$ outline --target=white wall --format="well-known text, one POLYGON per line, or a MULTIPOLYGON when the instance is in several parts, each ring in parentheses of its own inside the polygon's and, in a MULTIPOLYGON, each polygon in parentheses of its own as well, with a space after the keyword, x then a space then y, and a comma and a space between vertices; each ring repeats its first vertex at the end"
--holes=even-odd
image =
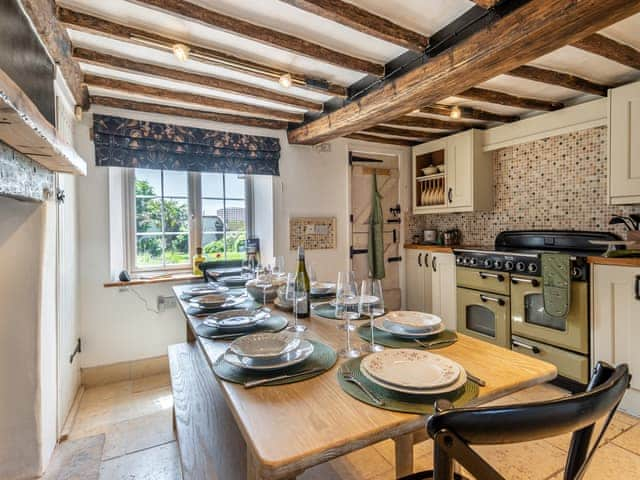
POLYGON ((45 215, 40 203, 27 203, 0 197, 0 263, 2 267, 0 275, 0 479, 29 478, 38 474, 41 463, 40 453, 39 420, 41 416, 39 396, 40 392, 39 377, 40 368, 38 355, 39 337, 39 312, 41 308, 40 285, 40 267, 42 259, 42 247, 41 240, 45 215))
MULTIPOLYGON (((284 131, 277 131, 135 112, 124 112, 116 109, 100 108, 97 112, 144 120, 157 121, 225 131, 279 137, 281 145, 280 177, 272 179, 265 177, 257 178, 254 202, 259 206, 254 223, 267 257, 272 254, 285 256, 288 269, 295 267, 295 252, 289 250, 288 225, 290 216, 333 216, 337 217, 338 239, 336 249, 307 251, 307 260, 313 263, 320 278, 335 278, 337 272, 349 267, 348 207, 349 203, 348 180, 349 174, 348 151, 352 149, 364 152, 400 155, 401 164, 408 165, 409 149, 340 139, 330 142, 330 152, 319 152, 308 146, 289 145, 284 131), (273 211, 264 207, 273 202, 273 211), (273 192, 273 201, 269 202, 271 188, 273 192)), ((111 204, 120 208, 118 199, 109 200, 108 169, 95 167, 93 145, 89 138, 90 114, 77 128, 76 148, 89 164, 87 177, 78 179, 78 196, 80 207, 81 316, 83 344, 82 367, 88 367, 166 354, 167 345, 185 340, 184 321, 175 309, 159 315, 145 310, 144 304, 130 293, 104 288, 103 283, 110 280, 109 217, 113 219, 119 217, 119 212, 109 210, 111 204)), ((170 285, 137 287, 136 289, 155 309, 155 295, 170 295, 170 285)))

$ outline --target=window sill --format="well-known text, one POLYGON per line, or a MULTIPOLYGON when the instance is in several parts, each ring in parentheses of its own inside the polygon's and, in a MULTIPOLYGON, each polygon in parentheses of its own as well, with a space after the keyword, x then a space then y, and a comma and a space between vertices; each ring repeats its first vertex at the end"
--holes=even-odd
POLYGON ((155 284, 173 282, 193 282, 198 280, 202 281, 203 277, 200 275, 194 275, 191 273, 174 273, 163 275, 159 274, 154 278, 132 278, 129 282, 117 281, 104 283, 104 288, 134 286, 155 284))

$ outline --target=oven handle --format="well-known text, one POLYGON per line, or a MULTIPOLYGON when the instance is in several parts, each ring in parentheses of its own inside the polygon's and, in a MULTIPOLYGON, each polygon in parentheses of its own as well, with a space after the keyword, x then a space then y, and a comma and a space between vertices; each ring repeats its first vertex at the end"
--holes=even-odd
POLYGON ((490 278, 494 278, 498 280, 499 282, 503 282, 505 279, 504 275, 500 274, 481 272, 483 271, 479 272, 478 272, 480 277, 483 279, 490 278))
POLYGON ((537 287, 541 284, 540 283, 537 279, 531 279, 525 278, 511 277, 511 282, 515 285, 519 283, 528 283, 532 285, 533 287, 537 287))
POLYGON ((640 275, 636 275, 635 280, 635 296, 636 300, 640 300, 640 275))
POLYGON ((481 294, 480 295, 480 299, 484 302, 490 301, 493 302, 498 303, 498 305, 503 306, 505 305, 505 301, 502 299, 481 294))
POLYGON ((512 346, 523 348, 530 350, 532 353, 536 354, 540 353, 540 349, 538 347, 534 346, 515 340, 512 339, 512 346))

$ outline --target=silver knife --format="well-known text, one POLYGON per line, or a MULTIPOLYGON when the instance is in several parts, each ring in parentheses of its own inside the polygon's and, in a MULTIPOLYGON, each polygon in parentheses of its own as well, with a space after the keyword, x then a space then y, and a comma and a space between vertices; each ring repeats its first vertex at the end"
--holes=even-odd
POLYGON ((475 383, 481 387, 485 387, 486 386, 486 382, 478 377, 477 377, 473 375, 467 370, 465 370, 466 372, 467 378, 471 381, 475 383))
POLYGON ((274 377, 251 381, 244 383, 244 388, 252 388, 258 386, 267 384, 272 382, 277 381, 288 379, 320 372, 326 370, 323 368, 315 368, 313 369, 306 370, 292 374, 286 374, 274 377))

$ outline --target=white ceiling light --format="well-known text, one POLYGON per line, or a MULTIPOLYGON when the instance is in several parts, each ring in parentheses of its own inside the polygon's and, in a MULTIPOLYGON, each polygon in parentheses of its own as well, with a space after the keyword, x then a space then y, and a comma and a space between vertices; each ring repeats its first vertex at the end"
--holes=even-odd
POLYGON ((453 106, 450 111, 450 114, 449 114, 452 119, 460 119, 462 115, 462 112, 459 106, 453 106))
POLYGON ((282 87, 287 88, 291 87, 292 83, 292 77, 290 73, 286 73, 282 75, 281 75, 278 80, 279 83, 282 87))
POLYGON ((188 46, 181 43, 177 43, 172 46, 172 50, 174 55, 179 61, 184 62, 189 59, 190 49, 188 46))

